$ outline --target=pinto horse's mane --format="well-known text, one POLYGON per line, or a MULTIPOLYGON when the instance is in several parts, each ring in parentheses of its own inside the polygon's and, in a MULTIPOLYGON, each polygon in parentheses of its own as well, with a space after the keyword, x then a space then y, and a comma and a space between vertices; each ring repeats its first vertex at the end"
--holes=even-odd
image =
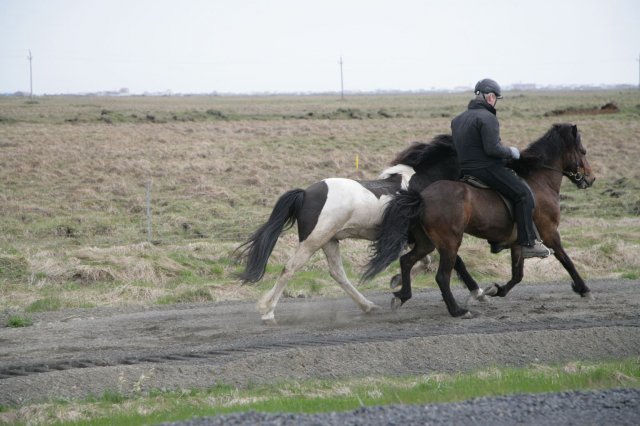
POLYGON ((457 156, 453 142, 452 136, 447 134, 442 134, 433 138, 431 142, 426 143, 422 142, 413 142, 409 147, 397 154, 396 158, 389 164, 394 165, 403 164, 412 167, 416 170, 437 164, 448 158, 457 156))
POLYGON ((520 159, 511 161, 508 165, 516 171, 521 176, 525 177, 535 170, 539 169, 549 164, 555 159, 562 156, 567 150, 576 149, 580 146, 580 137, 576 126, 567 123, 561 124, 554 124, 549 131, 536 141, 531 143, 526 149, 521 152, 520 159))

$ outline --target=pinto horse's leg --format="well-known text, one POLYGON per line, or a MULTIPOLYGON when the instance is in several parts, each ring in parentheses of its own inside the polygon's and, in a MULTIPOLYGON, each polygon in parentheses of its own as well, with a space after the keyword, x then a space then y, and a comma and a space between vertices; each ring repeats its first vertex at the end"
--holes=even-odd
POLYGON ((524 258, 522 255, 522 247, 516 244, 511 247, 511 262, 512 276, 510 280, 503 286, 495 284, 485 289, 485 294, 493 297, 497 296, 501 297, 505 297, 513 287, 522 281, 524 274, 523 270, 524 266, 524 258))
POLYGON ((339 242, 333 238, 325 244, 322 248, 327 259, 331 276, 355 302, 363 311, 367 313, 379 308, 376 304, 370 301, 361 294, 352 284, 348 279, 344 269, 339 247, 339 242))
POLYGON ((256 305, 257 310, 262 314, 261 320, 266 324, 276 324, 274 314, 275 308, 288 282, 294 273, 298 270, 308 261, 311 256, 317 249, 308 247, 304 242, 299 245, 294 254, 283 269, 275 284, 259 301, 256 305))

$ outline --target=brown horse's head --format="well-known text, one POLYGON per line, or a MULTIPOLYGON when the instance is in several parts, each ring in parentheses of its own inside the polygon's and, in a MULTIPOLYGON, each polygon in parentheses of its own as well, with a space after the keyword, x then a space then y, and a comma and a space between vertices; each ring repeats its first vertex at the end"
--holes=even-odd
POLYGON ((569 130, 570 135, 565 135, 566 147, 564 151, 562 168, 563 174, 569 178, 579 189, 585 189, 591 186, 595 180, 595 176, 586 157, 586 150, 582 144, 581 137, 576 125, 555 125, 558 126, 571 126, 569 130))
POLYGON ((562 124, 554 124, 551 128, 543 137, 529 145, 521 154, 521 158, 513 162, 512 166, 517 173, 524 177, 536 170, 549 169, 559 172, 566 176, 579 188, 584 189, 590 187, 596 179, 586 158, 586 150, 582 144, 580 134, 576 125, 564 123, 562 124))

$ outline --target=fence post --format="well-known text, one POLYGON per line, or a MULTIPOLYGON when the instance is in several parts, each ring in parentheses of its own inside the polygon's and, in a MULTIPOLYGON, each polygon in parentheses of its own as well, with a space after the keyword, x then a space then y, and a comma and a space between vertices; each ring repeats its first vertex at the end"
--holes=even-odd
POLYGON ((152 240, 152 233, 151 210, 151 180, 145 182, 146 192, 146 202, 147 224, 147 239, 150 244, 152 240))

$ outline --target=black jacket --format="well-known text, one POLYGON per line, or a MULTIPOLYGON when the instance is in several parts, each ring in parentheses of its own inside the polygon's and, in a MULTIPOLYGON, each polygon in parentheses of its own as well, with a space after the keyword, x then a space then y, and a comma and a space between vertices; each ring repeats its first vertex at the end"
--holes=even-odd
POLYGON ((510 149, 501 144, 499 126, 496 111, 491 105, 481 100, 474 99, 469 104, 467 110, 453 119, 451 123, 452 134, 461 169, 474 169, 485 168, 500 165, 504 165, 504 161, 513 157, 510 149))

